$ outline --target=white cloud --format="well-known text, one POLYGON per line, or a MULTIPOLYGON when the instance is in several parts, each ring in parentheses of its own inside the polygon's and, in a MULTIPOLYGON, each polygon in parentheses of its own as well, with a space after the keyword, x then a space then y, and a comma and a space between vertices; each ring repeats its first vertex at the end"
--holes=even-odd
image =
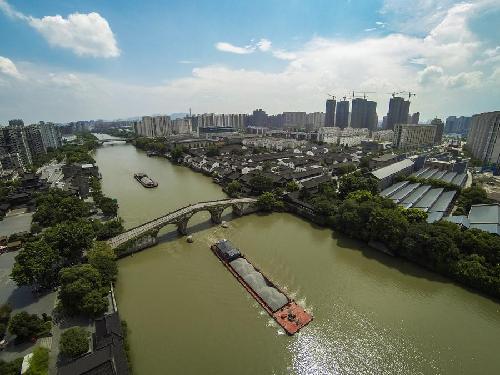
POLYGON ((255 51, 255 47, 251 46, 247 46, 241 47, 225 42, 220 42, 216 43, 215 48, 223 52, 225 52, 237 54, 249 54, 254 52, 255 51))
POLYGON ((481 86, 481 80, 484 74, 480 71, 474 71, 472 72, 462 72, 456 75, 452 76, 445 77, 444 81, 446 86, 450 88, 476 88, 481 86))
POLYGON ((120 52, 114 35, 106 19, 102 17, 99 13, 93 12, 88 14, 74 13, 65 18, 59 15, 39 18, 25 15, 15 10, 4 0, 0 0, 0 8, 4 13, 13 18, 17 18, 26 22, 44 37, 50 45, 68 49, 72 51, 79 56, 85 56, 109 58, 119 56, 120 52))
POLYGON ((442 67, 431 65, 432 66, 428 66, 418 73, 418 81, 419 83, 424 85, 433 83, 442 78, 444 72, 442 67))
POLYGON ((271 50, 272 42, 267 39, 262 38, 257 44, 258 48, 263 52, 267 52, 267 51, 271 50))
POLYGON ((7 76, 13 77, 17 79, 22 79, 23 77, 19 72, 15 64, 8 58, 0 56, 0 73, 2 73, 7 76))
POLYGON ((263 52, 268 52, 272 51, 272 43, 269 39, 261 38, 256 44, 252 38, 251 43, 243 47, 237 46, 227 42, 219 42, 215 44, 215 48, 223 52, 238 54, 250 54, 256 52, 257 50, 263 52))
POLYGON ((297 57, 294 53, 283 50, 274 50, 272 53, 274 57, 275 57, 282 60, 293 60, 297 57))

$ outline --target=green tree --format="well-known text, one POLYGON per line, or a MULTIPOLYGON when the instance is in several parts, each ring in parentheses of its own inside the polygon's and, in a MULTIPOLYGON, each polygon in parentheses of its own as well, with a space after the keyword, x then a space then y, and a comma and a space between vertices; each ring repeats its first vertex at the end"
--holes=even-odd
POLYGON ((82 220, 72 222, 62 223, 48 229, 44 232, 43 237, 50 247, 59 252, 59 255, 71 263, 77 261, 81 258, 83 252, 89 249, 93 243, 94 231, 92 225, 89 221, 82 220))
POLYGON ((266 211, 270 211, 277 210, 283 208, 283 202, 277 199, 276 198, 274 194, 270 192, 264 192, 258 197, 257 204, 261 210, 266 211))
POLYGON ((105 297, 107 289, 102 288, 102 279, 98 270, 89 264, 82 264, 62 269, 60 273, 60 278, 61 286, 59 294, 59 299, 64 310, 70 315, 83 314, 90 316, 96 316, 104 313, 107 307, 107 298, 105 297))
POLYGON ((105 240, 116 236, 124 231, 123 222, 122 218, 117 218, 119 219, 110 220, 103 223, 99 220, 94 220, 92 223, 94 232, 97 240, 102 241, 100 240, 105 240))
POLYGON ((115 280, 118 272, 116 261, 116 255, 112 248, 105 242, 94 242, 92 249, 88 252, 88 256, 89 264, 99 271, 102 281, 103 285, 107 285, 110 282, 115 280))
POLYGON ((0 360, 0 374, 5 375, 18 375, 21 373, 21 369, 23 360, 23 357, 15 359, 9 362, 6 362, 2 360, 0 360))
POLYGON ((366 190, 370 192, 374 195, 378 193, 378 183, 376 179, 372 177, 368 176, 364 176, 359 172, 354 172, 354 173, 346 175, 340 178, 339 183, 339 193, 341 198, 346 198, 349 193, 358 190, 366 190))
POLYGON ((371 238, 382 242, 393 251, 398 251, 402 240, 405 236, 408 228, 408 222, 403 214, 399 210, 384 208, 377 208, 372 211, 370 217, 369 224, 371 232, 371 238))
POLYGON ((60 349, 63 354, 68 357, 74 358, 80 356, 85 353, 89 351, 89 339, 90 335, 88 331, 81 327, 73 327, 66 330, 61 334, 60 343, 60 349))
POLYGON ((491 203, 491 200, 487 197, 487 193, 482 187, 478 186, 472 186, 462 190, 458 199, 457 204, 460 208, 461 206, 463 210, 468 213, 472 205, 479 204, 491 203))
POLYGON ((37 241, 27 243, 15 258, 15 262, 11 274, 11 278, 15 281, 18 286, 27 285, 31 285, 40 286, 46 288, 53 286, 57 281, 57 275, 61 266, 61 258, 58 251, 49 246, 45 240, 43 239, 37 241))
POLYGON ((0 342, 3 337, 7 329, 8 324, 12 310, 12 307, 7 303, 0 306, 0 342))
POLYGON ((421 223, 425 222, 427 219, 428 215, 425 211, 415 208, 410 208, 408 209, 402 209, 402 213, 407 220, 410 224, 421 223))
POLYGON ((88 204, 82 200, 58 189, 52 189, 47 192, 39 195, 36 200, 36 211, 33 216, 33 221, 38 223, 44 227, 52 226, 56 224, 68 221, 73 221, 82 218, 88 217, 90 213, 88 204))
POLYGON ((286 185, 286 191, 290 192, 294 192, 299 190, 300 188, 298 184, 294 181, 292 180, 293 181, 289 181, 286 185))
POLYGON ((252 176, 249 182, 250 185, 252 189, 253 190, 260 193, 263 192, 269 192, 273 187, 273 182, 271 178, 261 173, 256 173, 256 174, 252 176))
POLYGON ((237 197, 240 192, 242 187, 239 181, 237 180, 233 180, 227 185, 226 189, 228 194, 232 197, 237 197))
POLYGON ((37 347, 33 350, 33 355, 30 361, 30 366, 28 370, 25 374, 28 375, 48 375, 49 350, 47 348, 37 347))
POLYGON ((184 150, 182 146, 177 146, 171 151, 170 155, 171 153, 172 160, 177 162, 182 156, 184 152, 184 150))
POLYGON ((14 335, 16 335, 17 339, 21 341, 25 341, 33 337, 38 337, 41 335, 47 334, 50 330, 51 326, 50 320, 46 322, 35 314, 29 314, 23 311, 17 314, 16 314, 10 319, 9 328, 9 332, 14 335))
POLYGON ((98 205, 101 210, 106 217, 114 217, 117 215, 118 209, 118 203, 116 199, 109 198, 109 197, 104 196, 99 200, 98 205))

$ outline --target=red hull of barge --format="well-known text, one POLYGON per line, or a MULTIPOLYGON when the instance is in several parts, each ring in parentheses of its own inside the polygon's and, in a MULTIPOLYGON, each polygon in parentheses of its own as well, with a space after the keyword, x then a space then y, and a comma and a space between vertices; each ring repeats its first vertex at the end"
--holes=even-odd
MULTIPOLYGON (((312 315, 308 313, 294 301, 289 299, 278 287, 271 282, 272 286, 282 293, 287 297, 288 303, 278 310, 273 312, 262 299, 230 265, 230 264, 220 257, 214 246, 210 246, 213 252, 222 263, 238 281, 253 297, 264 309, 285 331, 289 335, 293 335, 313 320, 312 315)), ((266 278, 269 282, 270 280, 266 278)))

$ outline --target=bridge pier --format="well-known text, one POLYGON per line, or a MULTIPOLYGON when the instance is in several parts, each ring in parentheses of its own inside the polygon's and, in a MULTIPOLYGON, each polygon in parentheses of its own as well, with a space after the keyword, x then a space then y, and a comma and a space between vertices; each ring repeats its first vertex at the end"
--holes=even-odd
POLYGON ((245 208, 246 207, 245 204, 233 204, 232 209, 233 209, 233 213, 237 216, 243 216, 245 208))
POLYGON ((217 207, 215 208, 209 209, 209 210, 211 217, 211 221, 216 224, 220 224, 222 221, 222 212, 224 211, 224 207, 217 207))
POLYGON ((183 236, 188 234, 187 229, 187 225, 190 218, 188 217, 189 218, 185 218, 177 222, 177 230, 180 235, 184 235, 183 236))

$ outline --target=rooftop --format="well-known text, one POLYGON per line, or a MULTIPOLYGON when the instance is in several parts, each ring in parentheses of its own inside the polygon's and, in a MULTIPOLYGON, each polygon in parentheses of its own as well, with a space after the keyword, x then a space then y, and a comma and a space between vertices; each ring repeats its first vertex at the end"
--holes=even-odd
POLYGON ((381 180, 385 178, 398 173, 409 167, 413 166, 414 162, 412 160, 408 159, 404 159, 404 160, 397 162, 381 168, 377 169, 372 172, 373 175, 380 180, 381 180))

